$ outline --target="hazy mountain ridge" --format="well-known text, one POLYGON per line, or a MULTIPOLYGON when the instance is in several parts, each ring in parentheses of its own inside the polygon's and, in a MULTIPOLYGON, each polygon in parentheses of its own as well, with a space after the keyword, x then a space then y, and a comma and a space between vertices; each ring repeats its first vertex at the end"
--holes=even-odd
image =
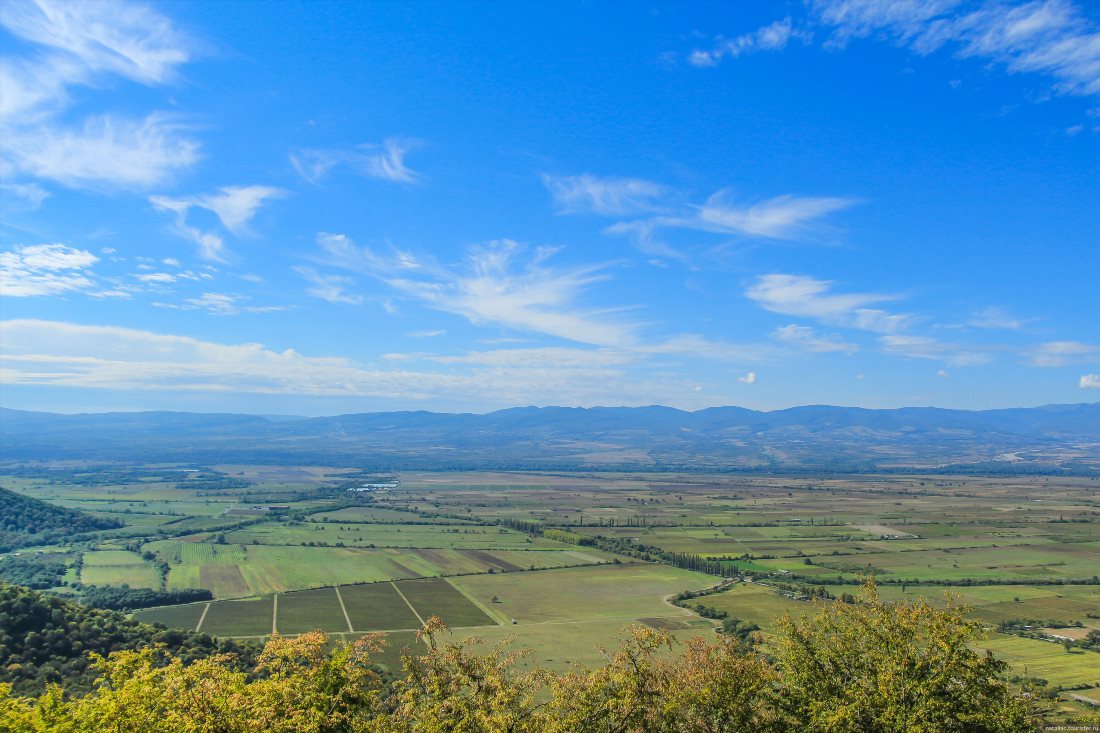
POLYGON ((690 412, 660 406, 607 408, 519 407, 483 414, 414 411, 347 414, 330 417, 284 419, 235 414, 157 412, 62 415, 0 408, 0 437, 3 460, 89 459, 292 462, 310 460, 331 463, 402 468, 513 467, 746 468, 868 470, 904 467, 978 466, 991 470, 1051 469, 1100 470, 1100 403, 973 411, 916 407, 880 410, 819 405, 764 412, 738 407, 719 407, 690 412))

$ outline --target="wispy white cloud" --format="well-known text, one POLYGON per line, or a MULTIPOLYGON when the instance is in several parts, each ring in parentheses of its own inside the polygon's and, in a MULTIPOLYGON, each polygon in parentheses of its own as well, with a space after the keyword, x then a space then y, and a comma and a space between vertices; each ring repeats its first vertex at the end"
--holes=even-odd
POLYGON ((778 239, 795 239, 806 235, 812 226, 826 215, 853 206, 858 200, 845 197, 806 197, 783 195, 753 204, 741 204, 734 201, 728 189, 713 194, 698 211, 698 220, 683 222, 683 226, 778 239))
POLYGON ((428 329, 426 330, 421 330, 409 332, 406 335, 412 338, 432 338, 444 335, 448 332, 444 329, 428 329))
POLYGON ((750 371, 742 377, 738 377, 736 381, 746 384, 755 384, 757 380, 757 376, 755 372, 750 371))
POLYGON ((242 295, 207 292, 196 298, 186 298, 177 303, 159 302, 154 302, 153 306, 178 310, 203 310, 213 315, 224 316, 230 316, 242 313, 258 313, 275 312, 288 310, 287 306, 251 306, 241 304, 248 299, 242 295))
POLYGON ((200 207, 213 212, 230 232, 236 235, 246 234, 248 224, 262 205, 268 200, 285 196, 287 192, 274 187, 257 185, 220 187, 217 193, 198 195, 176 199, 160 196, 150 197, 150 201, 159 209, 185 214, 191 207, 200 207))
POLYGON ((178 235, 195 243, 199 246, 198 254, 201 258, 210 261, 225 262, 223 257, 224 241, 222 237, 215 232, 202 230, 187 224, 187 212, 192 207, 190 203, 158 196, 153 196, 148 199, 158 211, 167 212, 174 214, 174 230, 178 235))
POLYGON ((687 255, 659 237, 661 230, 684 229, 723 235, 792 241, 811 240, 830 232, 824 221, 829 215, 860 203, 860 199, 837 196, 801 196, 786 194, 763 200, 737 200, 729 189, 718 190, 699 205, 685 203, 682 194, 668 187, 640 179, 616 178, 599 178, 585 174, 580 176, 544 177, 544 183, 551 192, 560 213, 592 213, 608 216, 634 217, 612 224, 604 230, 604 234, 628 236, 641 252, 661 258, 687 260, 687 255))
POLYGON ((719 38, 711 49, 696 49, 689 55, 688 60, 693 66, 708 67, 714 66, 725 58, 736 58, 742 55, 764 51, 776 51, 784 49, 792 38, 805 42, 810 40, 811 34, 803 30, 794 29, 791 18, 787 17, 751 32, 731 39, 719 38))
POLYGON ((609 216, 623 216, 655 212, 665 207, 667 198, 671 192, 668 188, 643 179, 598 177, 588 174, 573 176, 556 176, 544 174, 542 179, 553 198, 559 212, 564 214, 593 213, 609 216))
POLYGON ((3 322, 3 381, 7 384, 38 384, 111 389, 330 395, 338 396, 417 392, 414 381, 406 375, 367 372, 343 358, 306 357, 292 350, 274 352, 258 344, 223 344, 186 337, 111 326, 95 326, 49 321, 21 320, 3 322))
POLYGON ((100 259, 90 252, 60 244, 39 244, 41 245, 17 246, 9 251, 0 252, 0 294, 10 297, 23 297, 56 295, 72 291, 82 291, 96 287, 91 268, 100 259))
POLYGON ((159 302, 154 304, 155 306, 186 310, 203 310, 215 315, 234 315, 239 313, 238 298, 232 295, 215 293, 205 293, 196 298, 184 299, 181 303, 173 304, 159 302))
POLYGON ((332 151, 312 149, 304 149, 290 154, 290 161, 297 172, 310 183, 318 184, 341 162, 342 158, 338 151, 332 151))
POLYGON ((396 291, 435 309, 461 316, 478 325, 490 324, 597 345, 625 345, 634 341, 637 326, 623 319, 621 308, 588 308, 579 304, 582 295, 593 284, 607 278, 606 265, 554 266, 549 262, 557 250, 550 248, 529 248, 510 240, 501 240, 470 248, 461 264, 449 265, 419 259, 409 253, 397 252, 382 257, 366 247, 358 246, 344 235, 322 234, 317 239, 330 264, 369 275, 385 282, 396 291))
POLYGON ((656 402, 690 408, 708 405, 721 396, 701 397, 698 382, 664 372, 659 380, 651 377, 655 354, 642 349, 563 347, 506 348, 467 352, 462 354, 392 353, 384 355, 387 361, 409 367, 416 365, 443 365, 451 374, 466 374, 472 377, 471 388, 492 393, 485 397, 495 403, 588 405, 599 404, 646 405, 656 402))
POLYGON ((722 190, 709 197, 703 205, 689 207, 675 215, 665 215, 618 223, 608 228, 605 233, 629 235, 640 250, 649 254, 682 259, 686 257, 658 238, 656 233, 663 229, 683 229, 743 237, 790 241, 811 240, 829 231, 823 220, 829 215, 859 203, 858 199, 843 197, 812 197, 784 195, 753 203, 735 201, 730 191, 722 190))
POLYGON ((415 257, 410 252, 392 251, 388 257, 377 254, 367 246, 358 246, 349 236, 339 233, 319 232, 316 237, 316 241, 327 261, 341 268, 375 276, 405 269, 414 270, 421 268, 415 257))
POLYGON ((858 350, 858 346, 838 339, 819 335, 810 327, 792 324, 776 328, 772 334, 772 338, 803 351, 815 353, 841 352, 848 353, 853 353, 858 350))
MULTIPOLYGON (((43 122, 65 108, 70 102, 65 90, 67 84, 76 82, 84 75, 80 64, 57 57, 42 59, 20 59, 4 54, 0 59, 0 88, 5 91, 0 97, 0 125, 6 124, 9 128, 43 122)), ((3 11, 10 4, 2 4, 0 8, 0 19, 3 11)))
POLYGON ((106 87, 109 80, 120 78, 147 85, 159 85, 173 80, 177 67, 191 59, 194 43, 178 31, 167 19, 144 5, 118 0, 71 2, 48 0, 14 0, 0 4, 0 22, 8 32, 35 46, 35 51, 19 58, 6 54, 0 68, 0 154, 13 169, 31 177, 55 181, 69 187, 105 187, 144 188, 167 179, 175 171, 198 161, 198 143, 186 135, 188 127, 172 116, 155 113, 138 120, 108 113, 84 118, 75 125, 61 115, 73 105, 67 89, 74 86, 106 87))
POLYGON ((858 329, 881 333, 890 333, 908 328, 915 320, 913 316, 905 313, 892 313, 880 309, 862 308, 854 311, 850 325, 858 329))
POLYGON ((181 133, 188 127, 170 115, 152 114, 138 121, 109 114, 86 119, 81 127, 62 126, 51 122, 33 126, 4 128, 4 141, 0 150, 17 168, 34 177, 52 180, 70 187, 116 186, 126 188, 145 188, 164 181, 174 170, 191 166, 198 160, 198 143, 181 133))
POLYGON ((291 153, 290 160, 296 171, 311 183, 318 184, 339 166, 344 166, 359 175, 402 183, 415 183, 420 179, 420 175, 408 167, 404 160, 408 153, 421 145, 420 141, 407 138, 390 138, 379 144, 364 144, 350 150, 326 149, 304 149, 291 153))
POLYGON ((957 9, 960 5, 960 0, 815 0, 811 7, 820 23, 835 27, 828 43, 835 48, 841 48, 852 39, 876 35, 887 29, 893 29, 904 42, 910 42, 927 26, 939 16, 957 9))
POLYGON ((252 185, 221 187, 217 193, 197 196, 189 200, 193 204, 209 210, 216 214, 227 230, 238 236, 248 233, 247 226, 261 206, 268 200, 285 196, 286 192, 280 189, 268 186, 252 185))
MULTIPOLYGON (((658 238, 656 233, 661 225, 659 221, 652 219, 630 221, 618 222, 606 228, 603 233, 611 235, 624 235, 630 238, 634 245, 639 251, 657 258, 680 260, 687 260, 689 256, 658 238)), ((663 265, 662 259, 652 260, 652 264, 663 265)))
POLYGON ((248 393, 413 400, 459 400, 482 407, 522 404, 592 405, 601 404, 643 405, 658 402, 696 408, 708 403, 693 395, 690 385, 674 379, 653 380, 631 374, 626 358, 578 349, 549 349, 471 353, 455 358, 426 354, 392 355, 386 361, 402 368, 370 370, 346 358, 303 355, 292 349, 276 351, 259 344, 226 344, 135 329, 35 320, 15 320, 0 323, 4 337, 0 343, 0 382, 7 385, 43 385, 116 390, 221 393, 248 393))
POLYGON ((708 337, 697 334, 678 334, 669 337, 635 345, 630 349, 633 353, 649 355, 670 355, 688 357, 694 360, 704 359, 731 364, 753 363, 769 361, 776 355, 774 347, 760 343, 736 343, 708 337))
POLYGON ((1079 388, 1084 389, 1100 389, 1100 374, 1087 374, 1081 376, 1079 380, 1079 388))
POLYGON ((46 47, 78 63, 84 72, 105 72, 146 84, 164 83, 172 78, 177 67, 190 59, 191 42, 165 18, 148 7, 134 3, 99 0, 95 2, 72 2, 68 0, 7 0, 0 8, 0 23, 10 32, 32 43, 46 47))
MULTIPOLYGON (((406 154, 412 149, 420 144, 416 141, 391 138, 382 143, 380 152, 368 155, 362 162, 361 172, 372 177, 398 182, 412 183, 418 179, 419 175, 407 167, 405 163, 406 154)), ((373 146, 361 146, 370 150, 373 146)))
POLYGON ((163 284, 176 282, 177 278, 176 276, 170 273, 147 273, 135 275, 135 278, 141 282, 146 283, 163 283, 163 284))
POLYGON ((476 340, 479 343, 490 345, 527 343, 532 340, 527 338, 507 337, 497 337, 495 338, 481 338, 476 340))
POLYGON ((99 299, 128 300, 132 299, 133 293, 127 290, 118 288, 95 291, 91 291, 87 294, 91 297, 99 299))
POLYGON ((148 199, 158 211, 173 213, 175 219, 174 228, 177 234, 198 244, 200 257, 212 261, 224 262, 224 240, 217 232, 201 230, 189 224, 187 219, 190 208, 199 207, 213 212, 227 230, 238 236, 248 233, 248 224, 265 201, 287 195, 284 190, 267 186, 252 185, 223 187, 216 193, 198 195, 176 199, 163 196, 152 196, 148 199))
POLYGON ((1046 75, 1054 80, 1053 89, 1063 94, 1100 95, 1100 29, 1069 0, 1040 0, 1011 4, 995 0, 965 4, 956 0, 817 0, 812 6, 818 22, 834 30, 828 45, 842 47, 854 38, 886 38, 921 55, 927 55, 948 47, 960 58, 972 58, 1003 66, 1011 73, 1028 72, 1046 75))
POLYGON ((32 211, 38 209, 44 200, 49 197, 50 193, 36 183, 0 183, 0 189, 3 193, 5 208, 9 211, 32 211))
POLYGON ((518 243, 506 240, 492 243, 471 251, 459 270, 437 270, 435 278, 425 280, 407 275, 389 278, 390 284, 404 293, 420 299, 432 307, 461 315, 477 324, 497 324, 523 331, 533 331, 574 341, 599 345, 622 345, 632 341, 634 328, 619 317, 614 309, 591 309, 576 305, 581 293, 590 285, 605 278, 599 266, 553 267, 544 262, 553 254, 553 250, 539 249, 527 261, 521 261, 523 249, 518 243))
POLYGON ((89 267, 98 261, 98 257, 88 251, 76 249, 58 244, 44 244, 24 247, 17 247, 14 253, 23 265, 29 268, 49 270, 80 269, 89 267))
POLYGON ((758 277, 755 283, 746 290, 745 295, 766 310, 787 315, 813 318, 828 324, 845 326, 879 332, 891 332, 903 328, 912 318, 905 314, 895 314, 867 306, 881 302, 895 300, 897 296, 875 293, 858 293, 836 294, 831 292, 834 283, 807 276, 786 274, 771 274, 758 277))
POLYGON ((943 342, 931 337, 910 335, 888 334, 879 337, 879 342, 885 352, 906 357, 941 361, 951 366, 976 366, 993 361, 991 355, 969 345, 943 342))
POLYGON ((1043 367, 1059 367, 1093 358, 1100 356, 1100 346, 1076 341, 1053 341, 1044 343, 1027 351, 1025 355, 1028 361, 1032 366, 1043 367))
POLYGON ((321 274, 310 268, 304 267, 295 267, 294 271, 310 282, 311 286, 306 290, 309 295, 332 303, 363 304, 363 296, 346 292, 349 287, 354 287, 355 283, 352 278, 340 275, 327 275, 321 274))
POLYGON ((731 343, 694 334, 676 334, 659 338, 645 338, 643 323, 626 317, 627 307, 592 308, 581 304, 591 287, 609 278, 607 264, 568 267, 551 264, 558 249, 526 246, 510 240, 501 240, 470 248, 462 262, 447 266, 400 250, 384 256, 355 243, 344 235, 323 233, 317 239, 328 264, 375 277, 402 295, 430 308, 463 317, 475 325, 502 327, 617 350, 639 359, 663 355, 730 362, 760 361, 769 358, 776 349, 768 345, 731 343))
POLYGON ((419 355, 418 358, 443 364, 464 364, 499 367, 519 367, 536 364, 543 367, 567 369, 621 367, 636 361, 636 356, 620 350, 608 349, 587 349, 567 347, 539 347, 535 348, 518 348, 468 352, 461 355, 419 355))
POLYGON ((985 329, 1019 331, 1030 321, 1018 318, 1002 308, 991 306, 974 313, 968 321, 967 325, 985 329))

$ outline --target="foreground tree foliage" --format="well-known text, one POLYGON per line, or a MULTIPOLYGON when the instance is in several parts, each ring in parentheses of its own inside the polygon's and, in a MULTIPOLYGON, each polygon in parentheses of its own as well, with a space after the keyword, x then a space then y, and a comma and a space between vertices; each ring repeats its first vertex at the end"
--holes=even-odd
POLYGON ((969 644, 981 635, 981 624, 966 620, 960 607, 937 610, 922 600, 911 604, 882 602, 874 585, 868 584, 860 604, 822 604, 813 619, 797 620, 784 616, 774 647, 784 694, 777 699, 781 709, 807 731, 927 733, 1028 730, 1036 714, 1025 698, 1017 697, 1002 677, 1008 666, 990 653, 976 653, 969 644))
POLYGON ((383 642, 376 634, 352 643, 333 643, 320 632, 270 640, 252 671, 235 669, 229 655, 215 655, 188 664, 159 647, 122 651, 92 661, 101 678, 92 693, 70 697, 56 684, 37 699, 16 697, 0 685, 0 730, 71 733, 90 731, 189 733, 436 733, 588 733, 718 733, 799 731, 1020 733, 1037 730, 1040 712, 1028 696, 1015 693, 1002 678, 1004 663, 970 648, 980 630, 957 609, 881 602, 872 585, 858 604, 820 604, 813 619, 784 619, 774 640, 753 646, 730 636, 687 640, 680 651, 668 632, 634 625, 601 667, 577 667, 565 674, 521 667, 525 653, 501 644, 486 650, 480 640, 444 641, 445 627, 433 616, 420 633, 425 653, 404 657, 402 674, 386 682, 370 661, 383 642))

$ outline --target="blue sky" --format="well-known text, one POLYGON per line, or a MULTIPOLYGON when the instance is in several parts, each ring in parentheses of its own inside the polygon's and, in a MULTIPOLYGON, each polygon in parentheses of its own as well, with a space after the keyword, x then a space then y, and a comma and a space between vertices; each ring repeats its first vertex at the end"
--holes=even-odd
POLYGON ((1096 401, 1100 382, 1100 12, 1084 3, 828 0, 820 2, 654 3, 24 2, 0 4, 0 227, 3 406, 68 412, 147 409, 312 414, 401 409, 482 412, 513 405, 670 405, 686 409, 732 404, 764 409, 810 404, 979 408, 1096 401))

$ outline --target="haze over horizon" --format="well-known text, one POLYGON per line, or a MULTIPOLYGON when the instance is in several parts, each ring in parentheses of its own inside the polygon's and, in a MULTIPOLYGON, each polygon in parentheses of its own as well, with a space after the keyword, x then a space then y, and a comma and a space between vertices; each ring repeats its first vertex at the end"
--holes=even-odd
POLYGON ((877 411, 914 410, 955 410, 963 412, 976 412, 1086 406, 1099 406, 1100 402, 1083 402, 1076 403, 1033 405, 1009 405, 972 410, 961 408, 944 408, 934 405, 907 405, 894 408, 865 408, 853 405, 833 405, 821 403, 772 408, 759 410, 738 405, 716 405, 691 409, 678 408, 659 404, 624 406, 619 405, 562 406, 558 405, 514 405, 483 410, 442 410, 436 411, 413 407, 406 410, 321 413, 294 413, 284 412, 266 413, 220 410, 95 410, 28 410, 0 405, 0 409, 12 409, 24 412, 69 416, 83 415, 132 414, 155 412, 168 412, 201 415, 240 415, 278 420, 287 419, 337 418, 352 415, 426 412, 437 415, 466 415, 485 416, 501 412, 524 410, 623 410, 666 409, 689 413, 696 413, 706 410, 720 410, 724 409, 749 410, 764 414, 811 408, 829 408, 841 410, 868 410, 877 411))
POLYGON ((1096 402, 1100 395, 1100 185, 1100 15, 1095 5, 1067 0, 906 4, 869 0, 819 0, 803 4, 369 4, 64 2, 15 0, 0 5, 0 360, 0 405, 66 413, 144 410, 320 415, 399 410, 484 413, 513 405, 667 405, 690 411, 723 404, 770 410, 808 404, 975 409, 1096 402))

